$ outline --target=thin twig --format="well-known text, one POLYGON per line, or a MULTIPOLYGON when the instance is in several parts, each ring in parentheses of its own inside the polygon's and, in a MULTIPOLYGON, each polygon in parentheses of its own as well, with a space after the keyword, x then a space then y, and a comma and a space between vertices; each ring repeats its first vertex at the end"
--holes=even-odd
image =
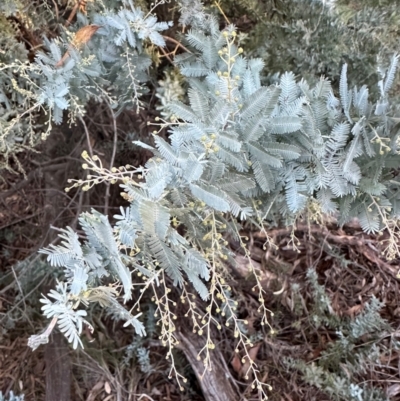
POLYGON ((54 316, 51 321, 45 332, 44 331, 43 335, 50 336, 51 333, 57 322, 58 318, 58 316, 54 316))
POLYGON ((168 62, 169 60, 171 64, 174 64, 173 61, 165 51, 161 46, 160 49, 164 55, 168 60, 168 62))
POLYGON ((55 165, 50 165, 52 164, 42 167, 40 167, 30 172, 25 180, 19 181, 18 183, 8 190, 1 193, 0 196, 0 200, 3 200, 2 201, 11 196, 16 192, 23 188, 25 186, 30 183, 30 181, 37 177, 40 173, 41 174, 46 171, 56 171, 66 167, 68 163, 62 163, 55 165))
MULTIPOLYGON (((76 191, 76 192, 72 198, 71 198, 69 202, 59 213, 53 220, 53 223, 57 221, 65 211, 70 209, 70 206, 74 203, 76 198, 78 194, 79 193, 83 191, 76 191)), ((60 191, 62 195, 66 195, 64 192, 60 191)))
POLYGON ((165 35, 162 35, 164 39, 171 42, 176 44, 176 45, 180 47, 187 52, 191 54, 193 53, 183 45, 180 42, 173 38, 165 35))
MULTIPOLYGON (((41 256, 42 255, 37 254, 29 264, 24 268, 22 268, 19 274, 19 276, 20 278, 29 271, 33 263, 35 263, 41 256)), ((7 293, 8 290, 14 287, 15 282, 12 282, 5 287, 3 287, 0 291, 0 295, 7 293)), ((11 272, 7 273, 4 273, 4 274, 1 281, 5 280, 10 274, 11 276, 11 272)), ((30 257, 29 255, 29 257, 24 260, 26 260, 30 257)))
POLYGON ((91 158, 93 158, 93 150, 90 141, 90 135, 86 124, 84 120, 80 115, 79 117, 78 117, 82 124, 84 128, 86 136, 89 152, 91 158))
POLYGON ((2 226, 0 226, 0 230, 2 230, 9 227, 19 223, 28 219, 30 219, 39 215, 42 213, 42 210, 39 210, 39 211, 28 216, 25 216, 19 219, 13 221, 2 226))
POLYGON ((220 5, 220 1, 216 1, 214 2, 216 7, 217 7, 224 18, 229 25, 232 23, 230 21, 224 12, 220 5))
POLYGON ((78 0, 80 1, 77 1, 68 18, 66 22, 65 27, 67 27, 71 24, 72 20, 77 12, 78 9, 81 4, 82 0, 78 0))
POLYGON ((317 30, 319 26, 323 15, 325 10, 325 1, 323 1, 321 12, 319 16, 319 18, 317 24, 314 29, 315 30, 311 31, 311 34, 314 34, 317 30))
POLYGON ((83 199, 85 192, 81 191, 80 190, 79 196, 78 205, 73 222, 71 223, 71 227, 74 229, 76 229, 78 219, 82 211, 83 199))
POLYGON ((54 0, 52 0, 53 4, 55 8, 56 15, 56 19, 59 20, 59 12, 57 2, 54 0))
MULTIPOLYGON (((116 122, 116 118, 114 113, 110 105, 108 105, 110 110, 113 122, 114 137, 113 140, 113 148, 110 163, 109 170, 111 171, 112 168, 114 164, 116 152, 118 136, 117 126, 116 122)), ((107 215, 108 213, 109 202, 110 192, 110 185, 111 185, 110 181, 107 181, 106 186, 105 201, 104 210, 104 214, 107 215)))
MULTIPOLYGON (((27 308, 24 295, 21 287, 17 276, 16 274, 13 266, 11 266, 11 269, 15 279, 15 283, 16 282, 21 295, 24 307, 24 311, 26 315, 26 310, 27 308)), ((31 324, 29 317, 28 320, 32 327, 32 322, 31 324)))
MULTIPOLYGON (((46 273, 44 277, 41 280, 30 292, 26 294, 26 298, 27 298, 37 290, 48 278, 49 273, 46 273)), ((7 312, 8 316, 11 316, 11 314, 19 305, 22 301, 23 300, 19 300, 16 304, 14 304, 12 308, 8 311, 7 312)), ((1 322, 5 319, 4 318, 0 320, 2 321, 1 322)), ((2 291, 3 293, 3 290, 2 291)))
MULTIPOLYGON (((42 104, 38 102, 36 103, 31 107, 25 111, 21 114, 16 117, 15 122, 15 123, 21 119, 25 114, 29 113, 34 110, 38 107, 42 106, 40 105, 42 104)), ((15 125, 14 123, 12 126, 15 125)))
POLYGON ((15 273, 14 267, 12 265, 11 268, 12 271, 20 293, 21 293, 22 301, 24 304, 24 313, 26 317, 27 322, 28 321, 32 328, 34 328, 34 326, 30 319, 29 318, 28 314, 26 312, 26 304, 25 299, 24 292, 23 292, 17 276, 15 273))

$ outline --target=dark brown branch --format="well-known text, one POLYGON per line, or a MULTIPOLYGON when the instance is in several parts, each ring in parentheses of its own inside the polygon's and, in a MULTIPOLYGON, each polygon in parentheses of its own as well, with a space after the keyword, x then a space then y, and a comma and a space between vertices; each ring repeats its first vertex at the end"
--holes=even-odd
POLYGON ((68 27, 71 23, 74 17, 78 10, 78 9, 82 2, 82 0, 78 1, 77 1, 70 14, 66 22, 65 27, 68 27))
POLYGON ((4 200, 20 190, 30 183, 30 182, 40 174, 44 172, 57 171, 64 169, 67 167, 68 163, 61 163, 59 164, 53 165, 49 165, 42 167, 40 167, 30 172, 25 180, 19 181, 17 184, 7 191, 3 192, 0 196, 0 200, 4 200))
POLYGON ((163 38, 166 40, 171 42, 175 44, 179 47, 180 47, 187 52, 191 54, 193 53, 183 45, 180 42, 173 38, 165 35, 163 35, 163 38))

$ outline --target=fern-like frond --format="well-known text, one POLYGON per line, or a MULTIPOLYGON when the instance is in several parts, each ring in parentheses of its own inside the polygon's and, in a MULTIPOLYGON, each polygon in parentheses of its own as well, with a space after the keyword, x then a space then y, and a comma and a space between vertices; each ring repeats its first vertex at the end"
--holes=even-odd
POLYGON ((276 174, 269 166, 261 163, 257 161, 252 163, 252 167, 256 181, 260 187, 264 192, 268 193, 274 189, 275 187, 276 174))
POLYGON ((281 156, 283 158, 286 160, 292 160, 296 159, 301 155, 301 151, 300 148, 294 145, 290 145, 285 143, 273 142, 264 142, 263 145, 264 147, 269 153, 281 156))
POLYGON ((217 136, 216 143, 228 149, 233 152, 239 152, 241 149, 242 144, 241 143, 237 138, 238 138, 238 134, 232 131, 228 132, 222 132, 217 134, 217 136))
POLYGON ((181 74, 188 77, 202 77, 207 76, 208 72, 209 74, 209 69, 206 67, 204 63, 198 62, 191 62, 183 64, 180 70, 181 74))
POLYGON ((385 95, 389 91, 393 84, 396 72, 399 59, 399 55, 395 54, 392 58, 391 63, 387 71, 386 72, 385 80, 383 86, 383 92, 385 95))
POLYGON ((349 114, 352 101, 352 91, 348 89, 347 76, 347 64, 344 64, 342 68, 342 72, 341 73, 339 89, 340 89, 340 97, 342 105, 342 107, 347 118, 350 122, 352 121, 349 114))
POLYGON ((302 122, 300 117, 292 116, 294 117, 289 117, 274 117, 269 120, 268 129, 271 134, 277 134, 282 135, 298 131, 302 128, 302 122))
POLYGON ((259 114, 254 117, 247 120, 242 130, 242 135, 243 141, 247 142, 252 141, 256 141, 262 137, 266 133, 267 129, 266 130, 268 120, 264 116, 263 114, 259 114))
POLYGON ((157 136, 155 139, 156 146, 160 153, 169 163, 173 165, 177 165, 179 163, 179 159, 178 156, 171 146, 163 139, 162 138, 157 136))
POLYGON ((198 117, 194 111, 188 106, 181 102, 177 100, 175 100, 175 101, 169 104, 168 107, 172 114, 173 113, 178 118, 183 120, 187 122, 193 122, 199 119, 198 118, 198 117))
POLYGON ((164 207, 158 203, 154 202, 146 201, 142 201, 139 207, 140 216, 142 225, 145 232, 151 235, 157 236, 160 240, 164 240, 170 223, 170 214, 168 208, 164 207))
POLYGON ((200 185, 190 184, 190 189, 193 195, 194 196, 202 201, 209 206, 219 211, 223 212, 227 212, 229 209, 229 204, 225 199, 225 195, 222 191, 211 185, 201 184, 200 185))
POLYGON ((209 291, 205 284, 204 283, 194 271, 187 269, 185 271, 187 276, 195 289, 200 296, 204 301, 208 299, 209 297, 209 291))
POLYGON ((259 145, 255 143, 247 143, 246 146, 251 156, 250 159, 253 163, 257 161, 262 164, 266 164, 278 169, 278 168, 282 167, 282 162, 280 157, 273 156, 266 152, 259 145))
POLYGON ((154 257, 165 271, 169 277, 173 280, 175 286, 183 284, 183 278, 181 270, 179 261, 177 257, 173 252, 170 247, 157 237, 155 236, 149 236, 147 240, 148 246, 154 257))
MULTIPOLYGON (((246 161, 242 153, 235 153, 230 151, 226 149, 220 148, 217 153, 218 158, 235 168, 238 172, 243 172, 248 170, 248 166, 246 161)), ((211 179, 211 183, 215 182, 211 179)))
POLYGON ((370 233, 375 233, 379 231, 380 227, 380 221, 378 215, 368 208, 366 204, 362 207, 358 217, 360 224, 363 230, 369 234, 370 233))
POLYGON ((298 90, 297 86, 293 72, 286 72, 281 76, 280 80, 280 84, 279 85, 281 89, 281 92, 279 98, 279 102, 282 104, 286 104, 290 103, 295 100, 298 94, 298 90))
POLYGON ((201 121, 205 121, 208 115, 210 110, 209 109, 208 100, 206 96, 202 93, 196 89, 190 88, 188 92, 191 108, 201 121))
POLYGON ((267 107, 270 100, 276 100, 272 95, 278 91, 273 91, 272 94, 269 89, 265 87, 261 87, 248 98, 244 103, 242 109, 241 107, 240 115, 243 120, 246 120, 253 117, 267 107))

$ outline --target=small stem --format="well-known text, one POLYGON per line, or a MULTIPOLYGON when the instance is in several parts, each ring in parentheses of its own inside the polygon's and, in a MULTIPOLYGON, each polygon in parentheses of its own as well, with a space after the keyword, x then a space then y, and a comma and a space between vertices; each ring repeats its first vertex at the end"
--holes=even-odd
MULTIPOLYGON (((113 142, 113 148, 111 157, 109 170, 111 171, 112 168, 114 164, 115 159, 116 151, 118 136, 116 120, 114 113, 110 106, 108 105, 112 116, 113 122, 114 135, 113 142)), ((107 181, 106 186, 105 203, 104 210, 104 214, 107 215, 108 213, 109 202, 110 192, 110 181, 107 181)))
POLYGON ((228 24, 231 24, 230 20, 228 18, 222 9, 220 5, 220 2, 219 1, 215 1, 215 5, 218 9, 228 24))
POLYGON ((67 27, 71 24, 72 20, 77 12, 78 9, 82 2, 82 0, 78 0, 80 1, 77 1, 70 14, 67 21, 66 22, 65 27, 67 27))
POLYGON ((86 136, 89 152, 91 158, 93 158, 93 150, 90 141, 90 135, 87 126, 85 122, 81 116, 78 116, 78 117, 82 124, 84 128, 86 136))
POLYGON ((58 319, 58 316, 54 316, 51 322, 44 333, 41 335, 49 337, 56 324, 58 319))
POLYGON ((160 47, 160 49, 163 54, 168 60, 171 64, 174 64, 173 61, 162 47, 160 47))
POLYGON ((187 52, 191 54, 192 54, 192 52, 178 41, 175 39, 171 37, 164 35, 162 35, 164 39, 173 43, 180 47, 187 52))

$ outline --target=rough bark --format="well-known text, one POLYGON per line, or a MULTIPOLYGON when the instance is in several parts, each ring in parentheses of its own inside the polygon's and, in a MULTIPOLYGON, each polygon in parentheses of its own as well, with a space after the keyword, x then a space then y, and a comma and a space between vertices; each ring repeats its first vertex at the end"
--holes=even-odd
POLYGON ((206 401, 230 401, 237 400, 240 398, 234 387, 235 386, 228 368, 222 356, 217 350, 213 350, 211 354, 212 360, 212 372, 206 372, 203 376, 204 368, 203 362, 196 359, 199 351, 202 347, 201 342, 201 338, 197 335, 190 333, 184 333, 180 332, 178 336, 180 343, 180 348, 184 353, 188 361, 191 365, 198 379, 204 397, 206 401))
POLYGON ((46 346, 45 354, 46 368, 46 401, 71 401, 71 366, 69 354, 69 348, 63 335, 56 329, 50 338, 49 342, 46 346))
MULTIPOLYGON (((70 350, 65 338, 56 327, 49 339, 49 344, 46 345, 45 355, 46 371, 46 396, 45 401, 71 401, 71 363, 69 354, 70 350)), ((52 171, 51 169, 45 171, 44 176, 46 190, 44 210, 45 214, 43 229, 43 233, 44 245, 47 246, 49 242, 53 241, 57 235, 57 231, 49 229, 51 225, 57 225, 57 219, 63 207, 63 199, 61 195, 65 182, 63 175, 65 170, 52 171)), ((54 151, 61 141, 66 141, 61 132, 54 132, 51 137, 47 140, 45 152, 50 158, 54 158, 54 151)))

